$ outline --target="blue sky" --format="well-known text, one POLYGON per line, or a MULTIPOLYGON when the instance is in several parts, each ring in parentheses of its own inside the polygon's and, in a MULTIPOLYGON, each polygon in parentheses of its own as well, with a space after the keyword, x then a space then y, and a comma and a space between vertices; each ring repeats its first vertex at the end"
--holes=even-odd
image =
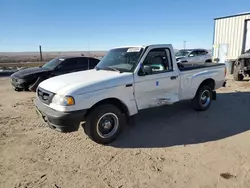
POLYGON ((175 48, 183 48, 183 40, 187 40, 187 48, 203 47, 201 48, 212 48, 213 32, 213 18, 233 14, 250 11, 250 5, 249 0, 162 0, 66 0, 0 0, 0 52, 17 51, 36 51, 41 44, 44 51, 64 51, 87 50, 106 50, 113 47, 127 45, 150 44, 169 43, 173 44, 175 48))

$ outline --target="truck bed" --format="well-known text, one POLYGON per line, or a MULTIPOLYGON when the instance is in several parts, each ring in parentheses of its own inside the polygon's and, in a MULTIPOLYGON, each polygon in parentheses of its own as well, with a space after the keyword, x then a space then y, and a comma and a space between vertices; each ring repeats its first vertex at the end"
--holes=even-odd
POLYGON ((221 63, 212 63, 200 64, 202 65, 198 64, 192 64, 184 63, 182 64, 178 63, 178 67, 181 72, 186 71, 188 71, 198 69, 207 68, 221 66, 225 66, 225 64, 221 63))

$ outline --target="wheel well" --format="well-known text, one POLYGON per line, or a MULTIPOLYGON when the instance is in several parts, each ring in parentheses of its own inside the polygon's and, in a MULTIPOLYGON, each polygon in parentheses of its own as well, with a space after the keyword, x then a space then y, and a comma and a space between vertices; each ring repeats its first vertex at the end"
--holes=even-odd
POLYGON ((210 59, 208 59, 204 62, 212 62, 212 60, 210 59))
POLYGON ((128 118, 129 118, 129 111, 126 105, 118 99, 116 98, 107 98, 109 99, 105 99, 98 102, 91 107, 87 112, 85 116, 86 116, 95 108, 101 105, 106 104, 111 104, 117 107, 122 113, 123 114, 128 118))
POLYGON ((212 79, 210 78, 205 80, 200 84, 199 88, 202 86, 207 85, 205 86, 209 86, 213 91, 215 88, 215 81, 212 79))

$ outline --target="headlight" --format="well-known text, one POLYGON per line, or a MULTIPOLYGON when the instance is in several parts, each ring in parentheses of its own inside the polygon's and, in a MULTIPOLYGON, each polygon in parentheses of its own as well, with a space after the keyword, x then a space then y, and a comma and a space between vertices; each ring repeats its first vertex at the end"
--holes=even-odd
POLYGON ((70 106, 75 104, 74 98, 71 96, 62 96, 57 94, 53 97, 52 102, 52 103, 63 106, 70 106))
POLYGON ((17 82, 20 84, 25 82, 25 80, 23 79, 17 79, 17 82))

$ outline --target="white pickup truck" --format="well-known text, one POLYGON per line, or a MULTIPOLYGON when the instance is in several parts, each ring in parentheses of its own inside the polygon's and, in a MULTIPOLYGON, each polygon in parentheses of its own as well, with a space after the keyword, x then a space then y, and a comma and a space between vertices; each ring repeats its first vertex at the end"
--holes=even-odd
POLYGON ((134 47, 122 47, 111 49, 99 63, 95 69, 67 74, 51 78, 40 83, 36 93, 37 96, 34 102, 38 113, 49 126, 50 128, 65 132, 77 131, 80 125, 82 125, 87 135, 93 140, 98 143, 105 144, 109 143, 115 139, 121 131, 124 125, 128 123, 129 117, 134 115, 143 109, 165 105, 170 105, 183 100, 190 100, 194 108, 202 111, 208 109, 212 101, 216 96, 215 90, 225 85, 226 68, 224 64, 215 64, 215 63, 200 65, 177 64, 172 45, 166 44, 154 45, 134 47))

